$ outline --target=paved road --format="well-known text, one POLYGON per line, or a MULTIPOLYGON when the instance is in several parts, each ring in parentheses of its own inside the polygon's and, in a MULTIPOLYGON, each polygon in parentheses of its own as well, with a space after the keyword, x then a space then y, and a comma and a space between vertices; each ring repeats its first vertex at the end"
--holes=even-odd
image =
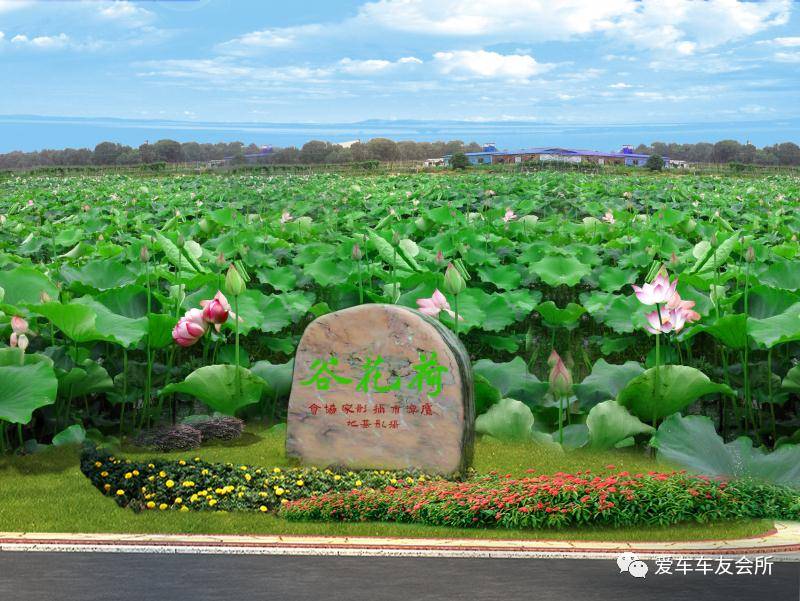
POLYGON ((350 557, 120 554, 110 553, 31 553, 1 552, 0 557, 0 601, 262 601, 340 601, 442 601, 451 599, 461 601, 549 601, 582 600, 715 601, 798 601, 800 597, 800 563, 774 563, 772 576, 654 575, 655 565, 649 561, 652 572, 645 580, 619 573, 614 561, 596 560, 350 557))

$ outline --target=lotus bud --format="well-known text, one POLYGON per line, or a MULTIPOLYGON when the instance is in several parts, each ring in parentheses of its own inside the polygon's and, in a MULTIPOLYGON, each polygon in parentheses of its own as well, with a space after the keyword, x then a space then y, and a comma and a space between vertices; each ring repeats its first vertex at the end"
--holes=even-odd
POLYGON ((746 253, 745 258, 748 263, 752 263, 754 262, 756 257, 755 254, 754 248, 752 246, 748 246, 746 253))
POLYGON ((672 252, 670 258, 669 262, 670 266, 673 270, 676 268, 679 263, 679 260, 675 252, 672 252))
POLYGON ((19 334, 17 340, 17 345, 24 354, 28 347, 29 343, 28 337, 24 334, 19 334))
POLYGON ((104 240, 105 239, 103 234, 99 234, 98 237, 98 241, 103 242, 104 240))
POLYGON ((446 292, 453 295, 459 295, 466 287, 466 283, 463 277, 456 267, 452 263, 448 263, 444 276, 444 287, 446 292))
POLYGON ((396 231, 392 231, 392 240, 393 244, 397 245, 399 243, 400 239, 400 235, 396 231))
POLYGON ((232 262, 228 269, 225 280, 225 286, 227 293, 235 297, 240 295, 245 291, 246 287, 245 282, 232 262))
POLYGON ((140 258, 141 262, 145 263, 149 262, 150 257, 148 247, 145 245, 143 245, 140 250, 140 258))
POLYGON ((352 248, 352 254, 351 252, 352 259, 356 261, 360 261, 362 258, 362 252, 358 243, 355 243, 352 248))
POLYGON ((224 266, 226 262, 225 258, 224 253, 221 252, 217 255, 216 260, 216 264, 219 268, 224 266))
POLYGON ((438 250, 438 251, 435 258, 436 266, 441 267, 445 265, 445 258, 444 260, 443 254, 441 250, 438 250))
POLYGON ((557 358, 555 363, 552 368, 549 375, 549 385, 551 394, 557 398, 561 398, 571 395, 573 383, 572 376, 560 356, 556 354, 557 358))
POLYGON ((180 249, 184 248, 186 242, 185 237, 181 234, 179 234, 177 238, 176 246, 180 249))
POLYGON ((560 358, 560 357, 556 350, 554 348, 548 358, 547 363, 550 368, 554 367, 560 358))
POLYGON ((25 334, 29 331, 29 327, 28 323, 25 319, 20 316, 15 315, 11 319, 11 326, 14 333, 18 335, 25 334))
POLYGON ((716 234, 717 233, 713 233, 710 238, 710 243, 712 247, 716 247, 718 243, 718 238, 716 234))
POLYGON ((791 241, 796 242, 798 239, 797 234, 793 234, 791 238, 791 241))
POLYGON ((4 225, 5 224, 7 220, 7 216, 4 214, 0 214, 0 225, 4 225))
POLYGON ((46 291, 42 290, 40 293, 39 298, 41 304, 44 304, 50 302, 52 300, 50 296, 46 291))
POLYGON ((211 225, 205 217, 201 218, 198 225, 199 225, 200 230, 204 233, 208 234, 211 230, 211 225))

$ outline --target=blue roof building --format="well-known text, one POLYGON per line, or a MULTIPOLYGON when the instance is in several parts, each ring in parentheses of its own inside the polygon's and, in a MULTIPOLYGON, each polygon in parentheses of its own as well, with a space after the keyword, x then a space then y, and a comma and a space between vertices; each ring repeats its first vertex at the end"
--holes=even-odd
MULTIPOLYGON (((632 146, 625 146, 618 152, 608 152, 591 150, 571 149, 556 147, 536 147, 511 151, 499 150, 492 142, 484 145, 481 151, 464 153, 472 165, 490 164, 519 163, 534 161, 545 162, 549 161, 573 163, 588 162, 604 165, 644 166, 650 155, 634 153, 632 146)), ((448 155, 443 158, 448 165, 452 155, 448 155)), ((666 165, 668 165, 668 157, 663 157, 666 165)))

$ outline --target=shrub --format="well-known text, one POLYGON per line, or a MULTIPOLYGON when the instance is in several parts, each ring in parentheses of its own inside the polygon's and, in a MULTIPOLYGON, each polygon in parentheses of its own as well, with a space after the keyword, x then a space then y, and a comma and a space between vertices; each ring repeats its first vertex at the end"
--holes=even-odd
POLYGON ((652 171, 661 171, 664 166, 664 159, 660 155, 654 154, 650 155, 645 164, 646 168, 652 171))
POLYGON ((434 481, 404 488, 388 487, 381 490, 364 490, 324 494, 290 502, 281 507, 281 515, 292 520, 361 521, 365 520, 407 522, 456 527, 538 528, 597 525, 612 526, 669 525, 688 521, 703 522, 749 518, 772 518, 797 519, 800 515, 799 492, 793 489, 747 481, 727 482, 673 472, 666 473, 631 474, 624 472, 602 476, 579 474, 559 474, 518 479, 492 475, 465 482, 434 481))
POLYGON ((463 170, 469 167, 470 163, 468 159, 464 153, 459 152, 454 154, 451 158, 450 165, 452 169, 459 170, 463 170))
POLYGON ((177 424, 177 425, 158 428, 140 433, 133 441, 137 446, 152 448, 164 452, 180 450, 189 450, 199 447, 202 441, 202 435, 200 430, 191 425, 185 424, 177 424))
POLYGON ((401 488, 429 480, 432 477, 417 471, 397 471, 375 470, 345 471, 309 467, 297 468, 263 467, 203 462, 199 457, 183 460, 155 460, 151 462, 139 462, 118 458, 103 450, 87 445, 81 457, 81 470, 104 495, 113 497, 119 505, 138 511, 152 509, 231 511, 235 510, 270 511, 291 500, 327 493, 391 486, 401 488))
POLYGON ((204 416, 184 422, 200 432, 202 437, 202 442, 205 442, 216 439, 221 440, 233 440, 241 436, 244 429, 244 421, 235 417, 227 416, 204 416))

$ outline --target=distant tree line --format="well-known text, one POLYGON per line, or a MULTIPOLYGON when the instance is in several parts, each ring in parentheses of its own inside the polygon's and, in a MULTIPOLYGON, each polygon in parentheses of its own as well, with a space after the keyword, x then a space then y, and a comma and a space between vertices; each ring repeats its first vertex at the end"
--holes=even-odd
POLYGON ((699 163, 715 163, 719 164, 730 163, 795 166, 800 165, 800 146, 791 142, 786 142, 760 148, 750 143, 742 144, 735 140, 723 140, 713 144, 704 142, 692 144, 686 144, 655 142, 649 145, 641 144, 634 150, 638 153, 664 156, 675 159, 699 163))
MULTIPOLYGON (((135 165, 165 163, 204 162, 229 158, 234 165, 246 163, 245 155, 259 154, 260 146, 253 144, 246 145, 240 142, 216 143, 179 142, 165 138, 154 143, 145 143, 136 148, 111 142, 102 142, 93 148, 49 150, 0 154, 0 169, 26 169, 39 167, 135 165)), ((385 138, 375 138, 363 143, 357 142, 346 148, 338 144, 317 140, 309 141, 299 148, 292 146, 280 148, 249 162, 285 165, 355 163, 377 160, 383 162, 422 160, 462 152, 480 151, 481 146, 475 142, 465 143, 461 140, 432 142, 396 141, 385 138)), ((748 143, 742 144, 734 140, 723 140, 713 144, 704 142, 692 144, 654 142, 649 145, 638 145, 636 152, 699 163, 732 163, 770 165, 800 165, 800 147, 791 141, 760 148, 748 143)))
MULTIPOLYGON (((240 142, 214 144, 191 142, 182 143, 164 138, 154 143, 145 143, 136 148, 111 142, 102 142, 93 149, 84 148, 78 149, 46 150, 31 152, 12 152, 0 155, 0 169, 24 169, 40 167, 77 166, 118 166, 165 163, 205 162, 230 158, 233 165, 246 162, 245 155, 259 154, 260 147, 254 144, 246 145, 240 142)), ((292 146, 274 149, 270 154, 258 157, 253 162, 265 164, 313 164, 363 162, 374 160, 385 162, 394 161, 421 160, 461 152, 479 151, 482 147, 474 142, 466 144, 460 140, 433 142, 394 141, 386 138, 374 138, 365 143, 357 142, 346 148, 340 145, 318 140, 310 141, 299 148, 292 146)))

